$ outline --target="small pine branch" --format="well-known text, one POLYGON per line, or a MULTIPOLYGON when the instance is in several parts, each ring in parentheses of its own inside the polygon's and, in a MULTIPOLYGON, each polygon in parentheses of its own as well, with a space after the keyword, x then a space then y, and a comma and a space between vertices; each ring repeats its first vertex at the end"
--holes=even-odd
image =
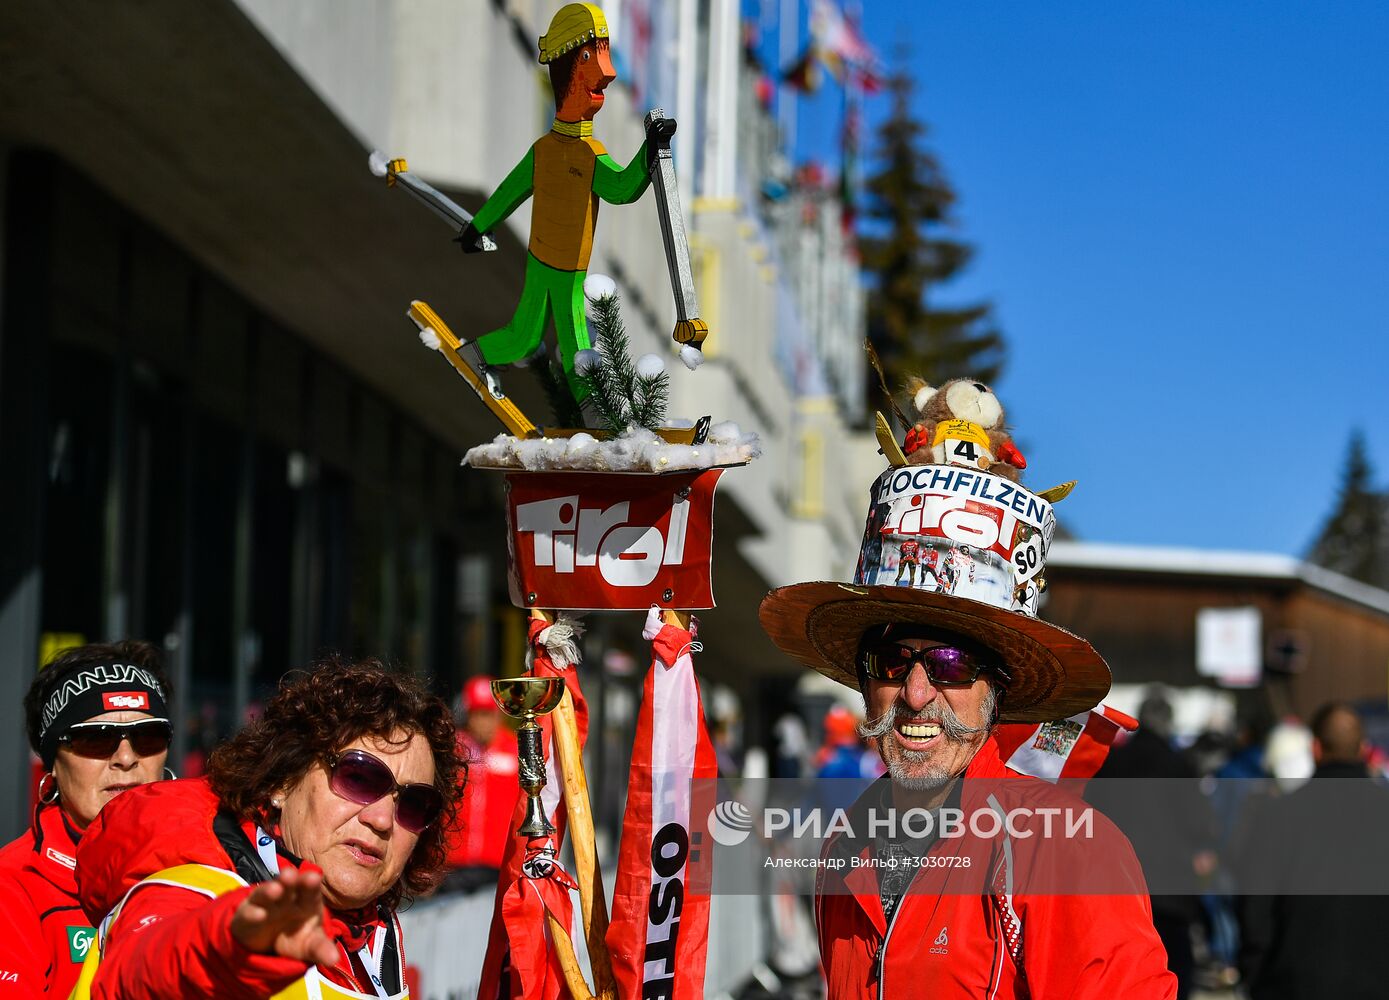
POLYGON ((563 373, 548 356, 535 360, 530 366, 540 384, 551 410, 555 425, 559 427, 585 427, 583 411, 574 398, 564 378, 563 373))
POLYGON ((580 376, 580 382, 588 392, 585 404, 596 418, 600 426, 614 434, 619 434, 626 429, 627 419, 625 404, 613 383, 612 374, 605 360, 590 368, 580 376))
POLYGON ((581 376, 583 385, 590 392, 586 402, 603 427, 617 436, 633 425, 653 429, 664 420, 669 397, 669 375, 665 372, 648 379, 640 375, 631 356, 629 342, 620 313, 620 304, 617 296, 606 296, 595 301, 590 327, 602 359, 601 364, 592 368, 581 376))
POLYGON ((619 302, 617 296, 605 296, 595 302, 594 323, 605 368, 609 371, 611 384, 620 392, 634 385, 638 377, 630 353, 629 341, 620 313, 619 302))
POLYGON ((631 422, 647 429, 653 429, 661 425, 665 417, 669 400, 669 388, 670 378, 667 372, 663 371, 649 379, 638 374, 631 406, 631 422))

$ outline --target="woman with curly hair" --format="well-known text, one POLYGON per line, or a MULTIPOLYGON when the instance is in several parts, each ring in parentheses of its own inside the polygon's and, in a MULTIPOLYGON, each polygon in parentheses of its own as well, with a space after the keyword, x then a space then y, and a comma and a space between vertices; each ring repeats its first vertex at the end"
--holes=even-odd
POLYGON ((101 812, 78 849, 78 883, 83 906, 94 921, 109 919, 98 954, 88 960, 82 983, 93 997, 406 997, 403 950, 395 908, 402 901, 433 887, 442 873, 446 836, 462 783, 448 707, 411 677, 390 672, 376 662, 332 662, 284 681, 259 718, 212 753, 206 779, 160 783, 128 792, 101 812))

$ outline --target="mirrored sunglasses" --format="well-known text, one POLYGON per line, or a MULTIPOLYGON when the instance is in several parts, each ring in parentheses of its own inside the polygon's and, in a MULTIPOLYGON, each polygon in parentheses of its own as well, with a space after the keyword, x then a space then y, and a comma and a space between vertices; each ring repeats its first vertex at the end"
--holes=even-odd
POLYGON ((416 834, 421 833, 436 821, 442 809, 442 797, 433 785, 421 783, 399 784, 387 765, 378 758, 362 750, 355 749, 329 756, 329 787, 339 797, 360 805, 369 805, 388 795, 394 795, 396 800, 395 818, 403 829, 416 834))
POLYGON ((92 759, 106 759, 115 755, 122 740, 127 740, 135 754, 140 757, 154 756, 167 751, 172 740, 172 727, 168 719, 149 719, 125 723, 103 722, 81 723, 72 726, 58 741, 76 755, 92 759))
POLYGON ((906 645, 895 639, 864 640, 859 649, 859 666, 870 679, 895 683, 904 682, 914 666, 919 663, 923 666, 931 683, 939 687, 972 685, 984 671, 993 671, 1006 681, 1008 675, 994 661, 970 650, 950 645, 944 645, 921 649, 906 645))

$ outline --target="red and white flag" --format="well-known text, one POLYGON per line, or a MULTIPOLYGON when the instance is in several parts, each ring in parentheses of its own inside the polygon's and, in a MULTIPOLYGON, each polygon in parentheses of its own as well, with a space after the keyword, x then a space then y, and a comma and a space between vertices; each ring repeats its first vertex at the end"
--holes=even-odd
MULTIPOLYGON (((694 1000, 703 997, 710 899, 707 890, 697 893, 690 889, 694 866, 710 866, 712 846, 701 836, 708 817, 691 815, 692 782, 717 777, 717 760, 705 723, 690 653, 699 650, 691 631, 663 622, 659 607, 650 608, 643 636, 652 642, 653 658, 645 683, 633 750, 610 925, 606 937, 620 1000, 660 997, 670 1000, 694 1000)), ((700 885, 710 883, 701 871, 700 885)))
POLYGON ((1062 779, 1088 780, 1099 770, 1119 734, 1135 732, 1138 726, 1136 720, 1111 707, 1100 705, 1094 709, 1068 718, 1039 724, 1015 723, 998 725, 992 735, 998 745, 1000 757, 1009 769, 1054 783, 1062 779))
MULTIPOLYGON (((566 815, 555 757, 550 716, 537 719, 542 728, 547 781, 541 795, 543 810, 557 832, 550 838, 528 838, 512 833, 505 847, 477 1000, 557 1000, 568 995, 556 952, 550 943, 546 915, 549 911, 564 928, 573 928, 573 880, 555 860, 565 832, 566 815)), ((531 676, 562 676, 573 700, 580 745, 586 741, 588 713, 577 675, 579 629, 571 619, 561 618, 553 624, 540 619, 530 619, 531 676)), ((523 822, 528 798, 519 793, 510 828, 514 832, 523 822)))

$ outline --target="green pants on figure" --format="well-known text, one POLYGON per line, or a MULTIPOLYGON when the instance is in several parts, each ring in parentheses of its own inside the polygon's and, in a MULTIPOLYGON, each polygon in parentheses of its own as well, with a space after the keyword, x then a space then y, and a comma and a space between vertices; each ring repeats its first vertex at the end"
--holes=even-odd
POLYGON ((542 341, 548 318, 553 320, 567 378, 576 399, 583 399, 571 361, 577 352, 591 347, 586 320, 583 287, 587 271, 567 271, 549 267, 528 252, 523 290, 512 318, 507 325, 480 337, 477 344, 486 362, 494 366, 509 364, 531 356, 542 341))

